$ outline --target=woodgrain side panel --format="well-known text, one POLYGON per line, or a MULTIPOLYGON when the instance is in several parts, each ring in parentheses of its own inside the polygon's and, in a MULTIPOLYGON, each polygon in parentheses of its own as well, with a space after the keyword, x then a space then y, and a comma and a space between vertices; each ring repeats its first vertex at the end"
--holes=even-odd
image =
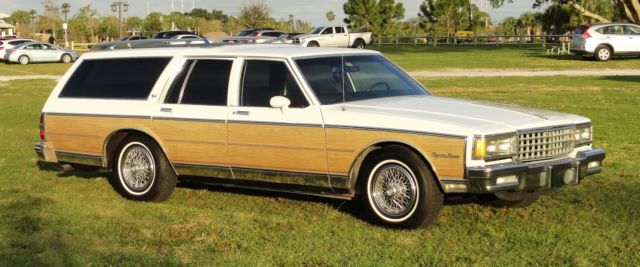
POLYGON ((231 166, 251 168, 282 170, 298 172, 327 173, 327 169, 324 130, 321 126, 272 125, 267 124, 233 123, 229 123, 228 129, 229 139, 229 158, 231 166))
POLYGON ((464 179, 464 161, 465 141, 463 138, 439 136, 372 130, 353 129, 327 128, 326 132, 328 156, 328 168, 330 173, 335 174, 346 174, 350 171, 351 165, 360 152, 368 146, 379 142, 394 141, 409 144, 422 153, 433 166, 439 179, 464 179))
POLYGON ((227 142, 227 132, 225 122, 206 121, 173 120, 163 119, 153 119, 153 130, 158 136, 163 144, 165 144, 165 152, 170 161, 175 162, 195 164, 203 164, 228 165, 227 142))
POLYGON ((90 116, 68 115, 59 115, 47 114, 45 123, 46 127, 46 137, 48 142, 53 142, 57 151, 63 151, 81 153, 93 155, 102 155, 105 140, 116 130, 125 128, 134 129, 150 132, 151 120, 147 118, 131 118, 109 117, 90 116))

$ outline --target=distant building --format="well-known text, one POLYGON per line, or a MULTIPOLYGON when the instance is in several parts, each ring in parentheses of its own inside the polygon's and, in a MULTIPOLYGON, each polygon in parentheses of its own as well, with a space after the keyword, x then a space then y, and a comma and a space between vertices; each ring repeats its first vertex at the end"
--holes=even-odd
POLYGON ((10 17, 6 14, 0 12, 0 37, 11 36, 13 36, 15 31, 15 26, 8 23, 3 19, 10 17))

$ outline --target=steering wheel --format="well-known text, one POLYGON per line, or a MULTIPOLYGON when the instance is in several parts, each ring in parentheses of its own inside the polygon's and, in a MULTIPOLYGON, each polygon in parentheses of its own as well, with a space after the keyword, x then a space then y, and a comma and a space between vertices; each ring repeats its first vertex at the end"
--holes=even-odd
POLYGON ((390 86, 387 82, 381 81, 379 82, 377 82, 366 88, 364 91, 373 91, 376 87, 383 86, 384 86, 386 91, 391 91, 390 86))

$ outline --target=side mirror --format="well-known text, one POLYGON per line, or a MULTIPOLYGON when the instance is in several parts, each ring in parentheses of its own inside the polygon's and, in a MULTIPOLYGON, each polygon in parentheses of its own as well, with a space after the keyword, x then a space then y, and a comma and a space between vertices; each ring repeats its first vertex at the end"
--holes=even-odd
POLYGON ((283 114, 288 108, 291 103, 291 101, 287 98, 283 96, 275 96, 270 99, 270 106, 274 108, 279 108, 282 110, 283 114))

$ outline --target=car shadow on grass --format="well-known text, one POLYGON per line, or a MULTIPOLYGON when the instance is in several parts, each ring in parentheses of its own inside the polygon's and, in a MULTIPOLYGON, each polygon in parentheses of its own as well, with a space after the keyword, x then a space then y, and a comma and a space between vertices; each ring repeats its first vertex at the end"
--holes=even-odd
POLYGON ((601 77, 601 80, 606 80, 610 81, 623 82, 636 83, 640 83, 640 75, 636 76, 607 76, 601 77))

